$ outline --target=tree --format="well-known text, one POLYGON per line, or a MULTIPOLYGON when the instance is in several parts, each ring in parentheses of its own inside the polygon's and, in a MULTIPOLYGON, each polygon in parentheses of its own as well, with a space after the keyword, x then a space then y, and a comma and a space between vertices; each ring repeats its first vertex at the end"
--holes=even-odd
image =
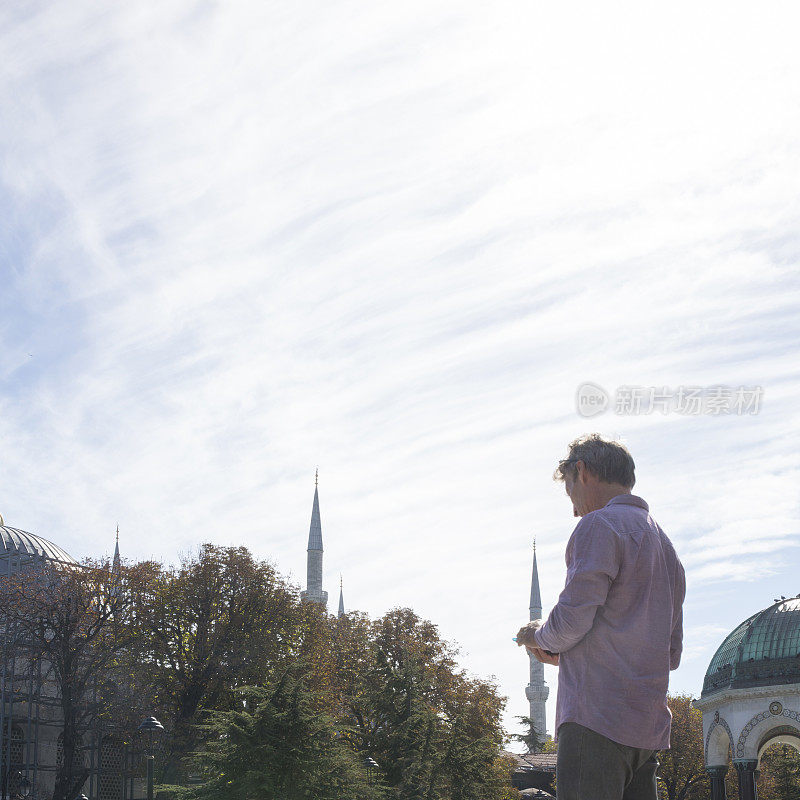
POLYGON ((158 567, 136 599, 140 650, 137 683, 154 698, 154 708, 162 714, 170 735, 167 744, 167 779, 177 781, 180 759, 197 744, 198 725, 205 711, 234 709, 240 701, 236 690, 243 686, 261 684, 272 671, 296 658, 302 641, 305 617, 295 591, 268 562, 256 561, 246 548, 204 544, 195 556, 185 558, 178 568, 158 567))
POLYGON ((212 711, 205 726, 205 748, 193 760, 207 778, 203 785, 181 792, 184 796, 193 800, 216 800, 223 797, 227 800, 308 800, 377 800, 381 795, 381 788, 370 785, 360 758, 341 735, 335 722, 324 709, 326 702, 308 687, 304 668, 295 664, 266 687, 251 687, 238 690, 244 706, 241 710, 212 711))
POLYGON ((522 734, 512 734, 511 738, 526 745, 528 753, 535 753, 542 752, 547 740, 546 736, 540 735, 536 729, 534 720, 527 716, 519 716, 515 718, 525 726, 526 732, 522 734))
POLYGON ((376 621, 356 612, 337 620, 316 604, 300 602, 297 590, 268 563, 255 560, 246 549, 205 545, 174 568, 150 562, 110 570, 106 562, 87 562, 82 566, 51 563, 0 580, 0 625, 20 658, 28 659, 60 705, 63 723, 61 752, 53 800, 74 800, 91 769, 81 758, 86 733, 112 728, 124 741, 146 714, 155 713, 167 727, 162 782, 185 783, 187 764, 203 767, 204 783, 196 788, 168 787, 189 798, 303 798, 351 800, 498 800, 515 795, 510 788, 510 763, 501 756, 505 737, 499 720, 505 702, 493 682, 470 677, 456 666, 457 649, 441 638, 436 626, 406 609, 395 609, 376 621), (375 786, 365 779, 364 758, 378 762, 375 786))
POLYGON ((667 700, 672 716, 672 725, 670 749, 660 753, 659 785, 662 800, 694 800, 707 794, 709 781, 704 762, 704 748, 702 732, 702 713, 691 705, 692 698, 688 695, 669 695, 667 700))
POLYGON ((373 623, 358 615, 333 622, 337 683, 344 725, 352 730, 355 745, 377 761, 393 798, 403 800, 493 800, 505 796, 509 779, 509 765, 500 758, 504 735, 499 721, 504 703, 492 683, 470 678, 456 667, 456 648, 441 639, 435 625, 418 617, 409 609, 396 609, 373 623))
POLYGON ((463 672, 458 672, 445 704, 445 718, 450 736, 444 763, 445 789, 443 797, 454 800, 482 800, 487 797, 497 799, 507 797, 511 779, 509 765, 502 755, 505 734, 500 724, 500 718, 506 700, 497 694, 497 688, 494 683, 481 679, 467 677, 463 672))
POLYGON ((104 717, 112 717, 121 660, 136 638, 132 620, 132 599, 147 570, 119 567, 112 575, 108 562, 87 561, 81 566, 46 562, 0 579, 0 625, 13 636, 13 646, 41 678, 39 692, 50 686, 60 708, 62 757, 57 769, 53 800, 73 800, 90 773, 83 759, 84 737, 104 717))
POLYGON ((776 744, 767 748, 762 755, 760 763, 760 775, 758 779, 758 791, 761 796, 774 800, 796 800, 800 795, 800 756, 794 748, 785 744, 776 744))

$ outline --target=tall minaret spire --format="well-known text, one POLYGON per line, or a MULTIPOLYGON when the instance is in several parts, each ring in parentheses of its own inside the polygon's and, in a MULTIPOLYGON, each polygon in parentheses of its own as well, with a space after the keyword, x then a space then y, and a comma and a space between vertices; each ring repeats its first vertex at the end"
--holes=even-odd
POLYGON ((110 595, 113 597, 117 597, 119 590, 119 584, 121 577, 121 560, 119 546, 119 526, 117 523, 116 530, 116 536, 115 549, 110 573, 111 583, 110 595))
MULTIPOLYGON (((543 664, 536 659, 533 655, 529 654, 530 664, 530 682, 526 688, 525 692, 530 704, 529 716, 538 735, 543 740, 546 735, 546 701, 549 695, 549 689, 545 683, 543 664)), ((542 618, 542 607, 536 553, 536 544, 534 538, 533 547, 533 563, 529 611, 531 620, 542 618)))
POLYGON ((117 523, 116 530, 116 537, 115 550, 113 558, 112 567, 112 572, 117 573, 120 571, 121 565, 121 560, 119 546, 119 526, 117 523))
POLYGON ((536 542, 534 537, 533 544, 533 562, 531 588, 529 612, 530 610, 530 620, 541 619, 542 613, 542 606, 539 582, 536 555, 536 542))
POLYGON ((307 551, 307 586, 305 591, 301 593, 301 599, 308 602, 315 602, 327 606, 327 592, 322 590, 322 580, 323 548, 318 491, 318 468, 315 475, 315 488, 307 551))
POLYGON ((345 614, 345 610, 343 596, 343 583, 341 573, 340 575, 340 595, 339 599, 338 612, 337 614, 338 618, 342 618, 345 614))

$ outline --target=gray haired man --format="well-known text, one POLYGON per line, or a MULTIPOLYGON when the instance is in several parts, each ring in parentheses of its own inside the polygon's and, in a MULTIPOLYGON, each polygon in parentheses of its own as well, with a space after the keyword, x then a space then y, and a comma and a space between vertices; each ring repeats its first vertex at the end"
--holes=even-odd
POLYGON ((546 621, 535 620, 520 629, 517 638, 539 661, 560 667, 555 730, 558 743, 557 778, 559 800, 657 800, 657 751, 669 748, 671 716, 666 700, 669 672, 679 665, 682 648, 682 607, 685 594, 685 572, 669 539, 650 514, 647 502, 631 493, 635 480, 633 459, 625 446, 593 434, 572 441, 567 459, 560 461, 554 477, 563 481, 576 517, 581 517, 566 546, 567 577, 564 589, 546 621))

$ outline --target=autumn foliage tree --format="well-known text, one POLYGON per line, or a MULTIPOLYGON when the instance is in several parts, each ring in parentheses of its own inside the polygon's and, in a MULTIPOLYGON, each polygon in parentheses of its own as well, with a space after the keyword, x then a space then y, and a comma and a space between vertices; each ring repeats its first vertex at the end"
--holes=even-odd
POLYGON ((82 789, 91 766, 79 757, 86 737, 103 726, 133 734, 141 718, 153 712, 167 728, 158 779, 173 788, 201 776, 201 784, 181 792, 188 797, 277 798, 424 800, 501 800, 512 795, 509 762, 501 757, 505 735, 500 722, 504 701, 493 682, 470 676, 458 667, 456 647, 442 639, 436 626, 408 609, 394 609, 376 621, 356 612, 337 619, 317 604, 300 602, 299 591, 268 562, 256 560, 245 548, 204 545, 173 568, 150 562, 111 571, 106 563, 61 566, 53 564, 6 579, 0 586, 1 623, 52 673, 63 719, 63 747, 53 800, 72 800, 82 789), (366 757, 378 764, 367 780, 366 757))
POLYGON ((143 582, 146 568, 121 567, 112 573, 108 562, 87 561, 82 565, 44 562, 0 579, 0 625, 12 639, 12 645, 19 657, 38 663, 34 673, 40 676, 40 693, 49 685, 60 706, 62 757, 57 767, 53 800, 74 800, 90 772, 84 756, 88 733, 104 718, 113 718, 124 669, 122 665, 136 638, 132 621, 133 599, 143 582))
POLYGON ((296 592, 269 562, 255 560, 246 548, 203 545, 195 555, 185 557, 178 567, 157 567, 133 599, 136 609, 138 674, 133 678, 150 697, 169 731, 167 768, 167 780, 178 780, 178 763, 196 745, 198 727, 207 711, 234 709, 238 703, 237 690, 243 686, 262 685, 280 666, 296 659, 302 642, 304 616, 296 592))
POLYGON ((691 696, 679 694, 668 696, 668 704, 672 714, 671 748, 660 753, 659 785, 661 800, 693 800, 707 796, 709 779, 705 770, 702 725, 702 713, 693 707, 691 696))
POLYGON ((800 796, 800 754, 793 746, 785 744, 773 744, 764 751, 761 757, 758 781, 758 790, 759 796, 773 800, 797 800, 800 796))
POLYGON ((376 760, 391 797, 403 800, 490 800, 505 796, 510 779, 508 764, 501 759, 501 749, 505 736, 499 721, 504 703, 491 682, 470 677, 456 666, 457 650, 441 638, 435 625, 418 617, 412 610, 397 608, 371 624, 360 614, 335 622, 340 697, 344 723, 351 729, 357 748, 376 760))

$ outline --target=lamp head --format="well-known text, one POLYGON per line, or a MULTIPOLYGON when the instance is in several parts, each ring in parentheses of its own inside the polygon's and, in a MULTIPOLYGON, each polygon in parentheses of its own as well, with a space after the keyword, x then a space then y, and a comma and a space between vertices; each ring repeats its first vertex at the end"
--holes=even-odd
POLYGON ((141 732, 159 732, 164 730, 163 726, 154 716, 150 716, 141 723, 137 729, 141 732))
POLYGON ((31 789, 31 784, 27 777, 23 777, 19 780, 17 790, 19 795, 24 798, 29 796, 31 789))

